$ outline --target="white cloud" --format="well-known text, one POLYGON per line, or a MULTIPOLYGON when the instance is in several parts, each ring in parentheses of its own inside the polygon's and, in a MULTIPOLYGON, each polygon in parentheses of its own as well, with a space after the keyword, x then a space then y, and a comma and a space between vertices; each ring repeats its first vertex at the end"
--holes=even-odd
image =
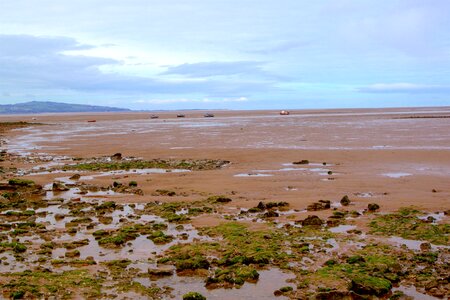
POLYGON ((360 86, 357 90, 364 93, 435 93, 450 92, 450 86, 438 85, 417 84, 413 83, 378 83, 370 85, 361 87, 360 86))
POLYGON ((133 103, 140 104, 166 104, 187 103, 217 103, 238 102, 246 102, 250 100, 246 97, 239 97, 237 98, 222 98, 214 99, 210 98, 196 99, 178 98, 180 99, 141 99, 134 101, 133 102, 133 103))

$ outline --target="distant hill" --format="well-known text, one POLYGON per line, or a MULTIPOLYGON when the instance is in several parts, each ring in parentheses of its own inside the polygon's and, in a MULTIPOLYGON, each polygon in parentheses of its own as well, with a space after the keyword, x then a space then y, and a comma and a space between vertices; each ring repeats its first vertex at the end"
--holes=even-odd
POLYGON ((17 114, 40 113, 58 113, 81 112, 113 112, 130 111, 129 109, 117 108, 116 107, 98 106, 75 104, 64 103, 44 101, 31 101, 31 102, 12 104, 4 105, 0 105, 0 114, 17 114))

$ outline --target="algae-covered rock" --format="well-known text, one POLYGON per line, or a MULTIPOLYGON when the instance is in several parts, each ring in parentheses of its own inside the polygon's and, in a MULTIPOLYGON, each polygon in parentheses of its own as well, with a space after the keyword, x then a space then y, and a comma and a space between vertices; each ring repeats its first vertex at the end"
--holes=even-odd
POLYGON ((190 292, 183 295, 183 300, 206 300, 206 297, 197 292, 190 292))
POLYGON ((387 294, 391 290, 392 286, 391 282, 389 280, 381 278, 371 276, 367 276, 361 275, 363 276, 356 277, 352 279, 350 289, 358 294, 365 295, 370 295, 381 296, 387 294))
POLYGON ((300 223, 304 226, 320 226, 325 222, 317 216, 316 215, 312 215, 310 216, 309 216, 305 219, 300 221, 300 223))

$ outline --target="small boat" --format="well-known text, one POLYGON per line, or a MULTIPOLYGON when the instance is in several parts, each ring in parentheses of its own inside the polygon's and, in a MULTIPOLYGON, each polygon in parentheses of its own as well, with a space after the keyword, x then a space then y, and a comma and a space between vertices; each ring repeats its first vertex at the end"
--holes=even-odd
POLYGON ((92 122, 96 122, 96 120, 88 120, 87 122, 94 123, 92 122))
POLYGON ((204 113, 204 117, 208 118, 213 117, 214 117, 214 114, 210 113, 206 113, 205 115, 204 113))
POLYGON ((152 115, 151 114, 150 119, 157 119, 160 117, 157 115, 152 115))
POLYGON ((183 114, 177 114, 177 118, 183 118, 186 116, 183 114))
POLYGON ((282 115, 288 115, 291 113, 289 111, 283 110, 282 111, 281 110, 279 114, 282 115))

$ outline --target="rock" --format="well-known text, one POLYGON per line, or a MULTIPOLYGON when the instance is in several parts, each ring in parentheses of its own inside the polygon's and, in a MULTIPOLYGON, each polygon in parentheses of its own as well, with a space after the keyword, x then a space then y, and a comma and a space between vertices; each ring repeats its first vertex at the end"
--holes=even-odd
MULTIPOLYGON (((206 297, 205 297, 199 293, 195 292, 190 292, 188 293, 183 295, 182 299, 185 300, 206 300, 206 297)), ((184 115, 183 116, 184 118, 184 115)))
POLYGON ((324 208, 325 209, 329 209, 331 206, 331 201, 329 200, 320 200, 317 202, 321 203, 324 208))
POLYGON ((208 200, 211 200, 218 203, 228 203, 232 201, 232 199, 224 196, 212 196, 214 197, 209 197, 208 200))
POLYGON ((55 191, 66 191, 70 189, 64 184, 60 182, 54 182, 52 186, 52 190, 55 191))
POLYGON ((307 210, 310 211, 315 211, 329 209, 331 206, 331 201, 329 200, 318 200, 320 201, 311 204, 307 206, 307 210))
POLYGON ((294 164, 309 164, 309 160, 299 160, 301 161, 296 161, 292 163, 294 164))
POLYGON ((436 221, 436 219, 434 217, 430 216, 429 216, 424 220, 422 220, 426 223, 432 223, 436 221))
POLYGON ((368 206, 368 210, 369 212, 373 212, 377 211, 380 207, 378 204, 374 203, 369 203, 368 206))
POLYGON ((392 286, 391 282, 387 279, 369 276, 362 275, 352 279, 350 289, 358 294, 365 295, 369 295, 382 296, 386 294, 391 290, 392 286))
POLYGON ((75 174, 70 177, 68 178, 71 180, 79 180, 81 176, 80 174, 75 174))
POLYGON ((317 216, 316 215, 312 215, 310 216, 309 216, 305 219, 299 222, 304 226, 320 226, 325 222, 317 216))
POLYGON ((348 196, 346 194, 340 201, 341 205, 346 206, 348 206, 350 203, 351 202, 348 196))
POLYGON ((173 268, 171 267, 160 267, 156 268, 149 268, 148 270, 148 274, 152 277, 157 277, 172 276, 174 272, 173 268))
POLYGON ((279 215, 279 213, 278 213, 273 210, 268 210, 264 215, 265 218, 269 218, 278 217, 279 215))
POLYGON ((445 211, 444 210, 444 215, 449 216, 450 214, 450 209, 445 211))
POLYGON ((330 291, 328 292, 320 292, 315 295, 313 299, 318 300, 336 300, 361 299, 360 297, 356 297, 352 292, 344 291, 330 291))
POLYGON ((425 288, 427 290, 431 290, 437 288, 439 285, 437 281, 438 280, 432 279, 427 282, 426 281, 425 288))
POLYGON ((261 203, 260 201, 256 207, 257 208, 260 210, 262 210, 266 209, 266 205, 261 201, 261 203))
POLYGON ((446 292, 440 289, 436 288, 433 288, 429 290, 429 293, 433 296, 437 298, 443 298, 445 296, 446 292))
POLYGON ((273 294, 274 294, 274 296, 278 297, 284 295, 282 294, 284 293, 279 290, 275 290, 273 294))
POLYGON ((122 160, 122 154, 120 153, 116 153, 110 157, 112 158, 110 159, 115 160, 122 160))

